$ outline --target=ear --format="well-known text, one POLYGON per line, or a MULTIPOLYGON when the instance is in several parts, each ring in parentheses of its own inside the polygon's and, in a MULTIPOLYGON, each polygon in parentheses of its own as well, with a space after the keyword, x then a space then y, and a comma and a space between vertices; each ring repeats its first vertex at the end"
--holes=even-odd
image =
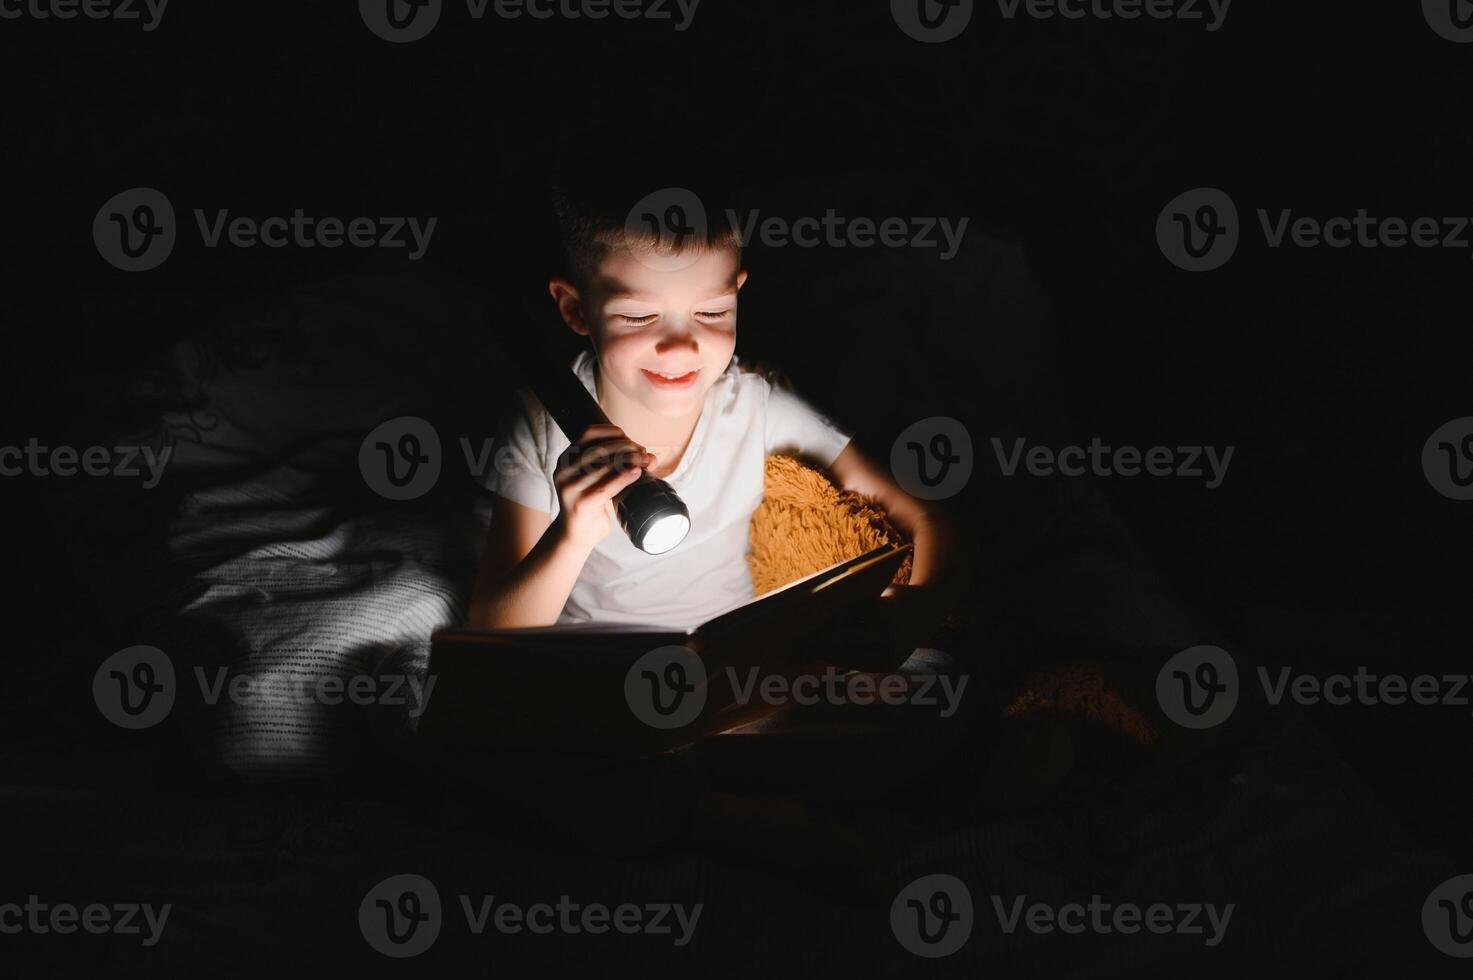
POLYGON ((581 294, 571 281, 561 278, 552 278, 548 284, 549 292, 563 320, 575 333, 585 336, 590 335, 590 330, 586 322, 581 294))
POLYGON ((739 293, 748 278, 749 274, 747 270, 743 269, 738 272, 735 280, 737 290, 739 293))

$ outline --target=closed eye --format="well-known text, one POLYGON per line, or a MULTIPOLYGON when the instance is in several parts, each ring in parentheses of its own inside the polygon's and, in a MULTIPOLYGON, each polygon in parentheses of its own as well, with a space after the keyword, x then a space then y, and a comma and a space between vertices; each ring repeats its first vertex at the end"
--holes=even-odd
POLYGON ((708 319, 721 319, 729 314, 731 311, 729 308, 715 311, 697 311, 695 316, 708 319))
POLYGON ((633 316, 618 314, 619 319, 629 324, 637 326, 648 324, 658 317, 655 313, 642 316, 633 316))

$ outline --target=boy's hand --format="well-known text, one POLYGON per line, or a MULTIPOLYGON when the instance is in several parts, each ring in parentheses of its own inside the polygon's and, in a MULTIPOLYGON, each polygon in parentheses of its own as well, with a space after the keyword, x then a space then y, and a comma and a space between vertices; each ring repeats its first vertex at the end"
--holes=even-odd
POLYGON ((656 462, 655 456, 629 439, 618 426, 599 424, 589 427, 563 455, 553 476, 561 507, 552 529, 574 544, 590 550, 609 533, 613 525, 612 499, 622 490, 637 480, 642 472, 656 462))
POLYGON ((888 628, 892 643, 906 653, 928 640, 942 624, 946 612, 944 598, 935 587, 892 584, 882 594, 877 606, 888 628))
POLYGON ((820 640, 828 658, 838 666, 850 669, 885 672, 892 671, 933 635, 944 618, 944 606, 933 589, 925 586, 890 585, 880 597, 862 603, 840 621, 829 623, 820 640))

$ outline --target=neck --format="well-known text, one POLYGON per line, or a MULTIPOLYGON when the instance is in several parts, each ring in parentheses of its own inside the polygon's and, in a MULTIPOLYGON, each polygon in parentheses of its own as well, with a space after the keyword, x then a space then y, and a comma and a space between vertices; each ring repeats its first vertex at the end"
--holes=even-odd
POLYGON ((612 423, 622 429, 629 438, 657 456, 657 462, 651 472, 657 476, 667 475, 674 470, 685 450, 699 420, 704 401, 698 403, 694 411, 686 415, 673 417, 658 415, 604 383, 601 376, 595 373, 596 399, 612 423))

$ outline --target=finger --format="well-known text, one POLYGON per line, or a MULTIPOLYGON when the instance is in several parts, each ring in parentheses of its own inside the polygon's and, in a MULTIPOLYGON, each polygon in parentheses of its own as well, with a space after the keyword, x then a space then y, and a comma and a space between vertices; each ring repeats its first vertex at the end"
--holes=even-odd
POLYGON ((580 496, 587 493, 588 489, 612 472, 619 472, 608 462, 599 465, 590 467, 573 467, 567 470, 562 482, 558 484, 559 489, 565 494, 580 496))
POLYGON ((573 442, 577 444, 610 437, 623 437, 624 433, 619 427, 609 423, 595 423, 586 427, 573 442))
POLYGON ((621 438, 601 440, 584 445, 572 446, 559 458, 560 466, 570 468, 584 467, 589 468, 600 465, 609 460, 622 460, 624 466, 633 466, 642 465, 647 454, 643 447, 629 440, 621 438))
POLYGON ((639 467, 610 474, 592 485, 585 493, 590 496, 611 500, 623 489, 637 480, 642 472, 639 467))
POLYGON ((617 472, 637 472, 644 468, 644 455, 629 453, 622 453, 615 456, 605 456, 595 459, 588 458, 569 460, 559 467, 553 475, 554 484, 560 488, 580 483, 588 485, 586 477, 606 474, 610 470, 617 472))

